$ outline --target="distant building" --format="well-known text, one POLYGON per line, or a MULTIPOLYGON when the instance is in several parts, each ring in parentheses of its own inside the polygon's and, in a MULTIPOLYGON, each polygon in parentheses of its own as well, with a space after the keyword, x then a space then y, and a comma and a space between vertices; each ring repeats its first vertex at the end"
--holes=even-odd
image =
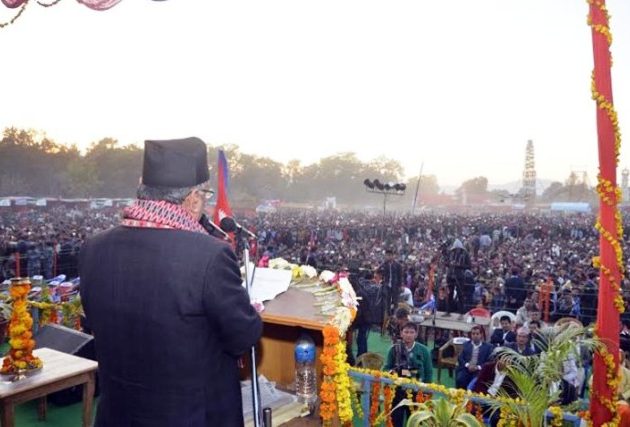
POLYGON ((525 160, 525 165, 523 173, 523 183, 521 191, 521 195, 527 205, 532 205, 535 203, 536 193, 536 177, 534 153, 533 141, 528 139, 526 147, 525 160))

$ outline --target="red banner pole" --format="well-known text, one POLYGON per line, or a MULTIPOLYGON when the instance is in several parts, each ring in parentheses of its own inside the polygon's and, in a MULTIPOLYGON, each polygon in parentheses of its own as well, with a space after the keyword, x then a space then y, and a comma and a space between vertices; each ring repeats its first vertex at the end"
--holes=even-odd
POLYGON ((605 4, 605 0, 587 0, 590 10, 588 21, 592 34, 594 65, 592 80, 592 94, 597 106, 596 110, 599 160, 598 192, 600 197, 600 212, 596 227, 600 233, 600 257, 593 260, 600 270, 596 333, 603 345, 600 351, 596 352, 594 360, 593 388, 591 394, 591 418, 594 426, 618 425, 619 421, 616 406, 617 389, 619 381, 618 369, 619 359, 619 316, 623 309, 623 301, 619 293, 620 276, 623 266, 621 247, 618 240, 622 232, 621 219, 617 206, 621 195, 616 183, 616 168, 618 160, 620 144, 620 135, 612 95, 610 46, 612 38, 608 25, 609 16, 605 4))
POLYGON ((20 253, 19 252, 15 252, 14 256, 15 262, 15 273, 16 277, 21 277, 20 263, 21 263, 20 257, 20 253))
POLYGON ((57 269, 58 259, 57 244, 55 241, 55 243, 53 246, 53 271, 52 276, 55 277, 57 276, 57 269))

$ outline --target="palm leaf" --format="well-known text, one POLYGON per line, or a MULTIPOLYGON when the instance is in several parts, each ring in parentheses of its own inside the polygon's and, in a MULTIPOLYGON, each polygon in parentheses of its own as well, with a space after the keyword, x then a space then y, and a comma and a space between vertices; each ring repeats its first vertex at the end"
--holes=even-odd
POLYGON ((407 421, 406 427, 418 427, 422 425, 431 424, 436 424, 436 421, 434 413, 428 409, 417 411, 411 414, 407 421), (434 421, 431 423, 428 421, 430 420, 434 421))
POLYGON ((476 417, 469 413, 462 413, 454 420, 454 424, 458 426, 469 427, 478 427, 483 425, 480 422, 476 417))
MULTIPOLYGON (((602 344, 591 338, 584 339, 583 336, 588 333, 587 329, 571 324, 562 326, 543 329, 535 340, 536 344, 541 346, 545 351, 539 355, 529 356, 523 356, 510 349, 501 349, 498 356, 507 365, 507 376, 514 385, 517 396, 524 403, 517 403, 512 400, 492 401, 490 405, 493 412, 499 410, 522 421, 526 425, 543 425, 546 410, 556 402, 559 396, 559 391, 550 392, 552 385, 562 380, 564 368, 564 363, 571 358, 579 361, 579 349, 576 344, 585 349, 591 350, 602 344)), ((498 396, 505 397, 510 397, 501 389, 498 396)))
POLYGON ((418 404, 422 409, 411 414, 407 422, 406 427, 413 427, 426 426, 443 427, 457 426, 470 427, 481 427, 482 425, 475 417, 465 411, 467 403, 466 401, 458 405, 452 404, 444 398, 430 401, 425 404, 418 404))

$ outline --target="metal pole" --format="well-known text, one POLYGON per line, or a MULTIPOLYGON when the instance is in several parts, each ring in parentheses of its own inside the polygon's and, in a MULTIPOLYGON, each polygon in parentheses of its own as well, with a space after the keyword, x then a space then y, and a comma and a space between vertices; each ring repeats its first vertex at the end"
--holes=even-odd
POLYGON ((423 163, 422 161, 419 174, 417 184, 413 201, 412 206, 412 210, 411 212, 413 216, 415 209, 418 197, 420 185, 422 177, 423 167, 423 163))
POLYGON ((264 427, 272 427, 272 409, 268 407, 263 409, 263 417, 264 427))
POLYGON ((384 195, 383 208, 383 214, 385 217, 386 213, 386 205, 388 193, 384 192, 383 195, 384 195))
MULTIPOLYGON (((260 394, 256 362, 256 350, 255 345, 252 346, 250 351, 251 365, 251 375, 253 410, 254 427, 263 427, 263 415, 261 407, 260 394)), ((243 257, 245 265, 245 275, 246 287, 248 295, 251 295, 252 280, 253 278, 250 271, 249 260, 249 251, 247 239, 244 239, 243 257)))

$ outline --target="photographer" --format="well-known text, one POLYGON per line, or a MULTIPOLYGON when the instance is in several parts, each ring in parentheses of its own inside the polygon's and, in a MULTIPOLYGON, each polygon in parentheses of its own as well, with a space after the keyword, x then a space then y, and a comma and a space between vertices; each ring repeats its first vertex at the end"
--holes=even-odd
MULTIPOLYGON (((429 350, 425 345, 416 342, 418 328, 416 324, 409 322, 402 327, 401 334, 402 339, 397 342, 390 348, 385 365, 383 369, 396 374, 401 377, 409 378, 413 378, 425 383, 432 382, 433 369, 432 362, 429 350)), ((406 405, 395 410, 392 414, 392 419, 394 427, 402 427, 404 424, 404 419, 410 412, 406 405)), ((392 406, 395 407, 400 401, 406 397, 406 392, 402 387, 398 387, 393 401, 392 406)))
POLYGON ((449 286, 449 309, 447 315, 454 311, 460 314, 460 319, 465 312, 464 305, 465 299, 468 303, 468 298, 464 289, 465 281, 465 272, 471 268, 471 261, 468 253, 459 239, 456 239, 449 250, 446 258, 447 262, 447 282, 449 286), (458 294, 455 300, 455 291, 458 294))
POLYGON ((403 279, 403 274, 402 265, 394 259, 394 253, 392 249, 386 249, 385 253, 386 259, 384 263, 379 267, 378 272, 382 279, 382 285, 388 290, 388 305, 387 303, 388 312, 391 313, 395 308, 400 300, 400 296, 403 279))

